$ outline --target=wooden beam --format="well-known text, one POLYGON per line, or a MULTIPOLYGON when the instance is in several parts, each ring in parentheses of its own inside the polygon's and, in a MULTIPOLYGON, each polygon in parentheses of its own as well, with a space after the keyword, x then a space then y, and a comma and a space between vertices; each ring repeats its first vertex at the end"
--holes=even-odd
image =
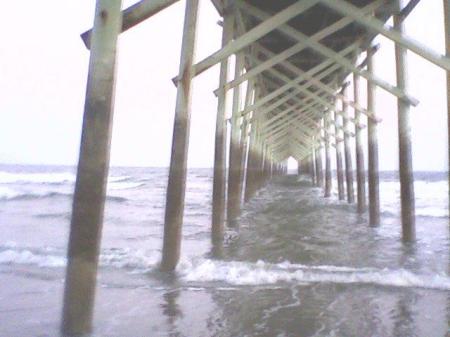
MULTIPOLYGON (((166 8, 179 1, 180 0, 143 0, 129 7, 121 12, 122 18, 122 22, 121 33, 135 26, 161 11, 166 8)), ((91 29, 81 34, 81 38, 88 49, 90 48, 92 29, 91 29)))
MULTIPOLYGON (((228 90, 241 83, 257 75, 290 57, 298 53, 308 47, 302 42, 298 42, 297 44, 287 49, 254 68, 250 69, 247 73, 243 74, 240 78, 234 80, 228 83, 223 87, 218 88, 215 92, 219 90, 228 90)), ((332 34, 350 24, 353 20, 346 18, 344 18, 314 34, 311 39, 315 41, 319 41, 324 38, 332 34)), ((372 11, 382 5, 384 0, 378 0, 361 9, 369 14, 372 11)), ((237 0, 238 7, 244 10, 249 14, 252 15, 254 7, 241 0, 237 0)))
MULTIPOLYGON (((219 50, 194 65, 194 75, 196 76, 233 54, 257 40, 276 28, 281 25, 287 22, 291 19, 312 7, 320 1, 318 0, 304 0, 295 3, 274 15, 269 18, 238 38, 232 41, 230 41, 219 50)), ((179 76, 173 80, 176 84, 179 80, 179 76)))
MULTIPOLYGON (((404 35, 402 31, 390 27, 386 27, 384 23, 375 17, 364 13, 357 7, 344 0, 321 0, 322 3, 330 8, 343 15, 351 18, 360 24, 374 32, 379 33, 401 46, 409 50, 426 59, 432 63, 446 70, 450 70, 450 59, 444 55, 440 55, 427 47, 412 39, 404 35)), ((403 18, 398 15, 395 15, 400 24, 403 18)))
MULTIPOLYGON (((348 70, 361 76, 377 85, 393 95, 405 101, 409 104, 416 106, 419 102, 419 101, 399 88, 390 84, 389 83, 370 74, 366 71, 358 69, 358 67, 354 65, 348 60, 333 50, 319 43, 288 25, 280 25, 277 29, 291 38, 303 43, 310 48, 321 54, 326 58, 329 58, 348 70)), ((262 21, 266 20, 266 19, 271 16, 254 6, 247 4, 249 9, 248 14, 253 16, 262 21)))

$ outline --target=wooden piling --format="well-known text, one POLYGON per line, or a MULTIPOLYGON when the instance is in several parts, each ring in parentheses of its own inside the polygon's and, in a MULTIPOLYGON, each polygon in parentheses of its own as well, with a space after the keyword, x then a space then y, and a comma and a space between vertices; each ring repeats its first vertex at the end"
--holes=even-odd
POLYGON ((248 155, 246 173, 246 181, 245 186, 244 201, 246 202, 250 200, 254 193, 257 177, 257 167, 258 159, 257 146, 256 125, 256 121, 252 123, 251 129, 248 155))
MULTIPOLYGON (((448 182, 449 210, 450 212, 450 71, 447 70, 446 75, 447 73, 447 112, 448 134, 448 147, 447 151, 448 165, 448 182)), ((446 51, 446 56, 450 58, 450 0, 443 0, 444 18, 445 45, 446 51)))
MULTIPOLYGON (((347 193, 347 203, 354 203, 355 198, 354 195, 354 187, 353 183, 354 179, 353 174, 353 167, 351 147, 350 140, 350 133, 349 112, 348 114, 349 106, 347 102, 343 101, 343 116, 344 138, 344 146, 345 168, 346 183, 347 193)), ((344 97, 348 98, 348 89, 346 85, 343 89, 343 93, 344 97)))
MULTIPOLYGON (((220 90, 218 97, 218 106, 216 120, 215 141, 214 164, 213 190, 212 203, 212 239, 214 243, 223 240, 224 220, 226 183, 225 178, 226 166, 226 127, 225 123, 226 93, 224 90, 220 90)), ((232 38, 233 34, 234 20, 232 14, 225 11, 224 16, 222 39, 222 46, 226 46, 232 38)), ((220 79, 219 81, 221 89, 227 83, 228 69, 228 58, 224 58, 220 67, 220 79)))
POLYGON ((331 160, 330 137, 330 111, 327 111, 323 119, 323 121, 325 132, 325 161, 326 165, 325 170, 325 184, 324 197, 330 197, 331 195, 332 181, 331 164, 331 160))
POLYGON ((174 270, 179 260, 181 244, 181 232, 183 217, 186 180, 187 159, 189 138, 190 116, 191 85, 193 73, 192 69, 195 45, 198 5, 198 0, 188 0, 186 4, 185 19, 183 33, 179 75, 180 80, 177 85, 177 94, 170 165, 166 198, 165 220, 161 270, 170 271, 174 270))
MULTIPOLYGON (((342 156, 343 150, 343 139, 341 130, 342 124, 342 117, 335 111, 334 113, 336 142, 335 140, 336 146, 335 148, 336 152, 336 169, 337 173, 338 195, 340 201, 345 199, 344 181, 343 160, 342 156)), ((335 103, 337 103, 337 99, 335 103)))
POLYGON ((315 160, 316 166, 315 164, 316 170, 316 186, 321 187, 325 186, 324 185, 324 181, 322 165, 322 159, 321 148, 320 146, 315 148, 315 160))
MULTIPOLYGON (((248 135, 250 123, 249 122, 249 114, 244 116, 243 121, 241 133, 239 153, 239 160, 241 168, 240 171, 240 175, 238 192, 239 194, 238 198, 241 203, 244 192, 244 183, 246 180, 246 165, 248 165, 247 159, 248 149, 248 135)), ((253 101, 253 92, 254 90, 253 81, 248 81, 245 99, 245 108, 251 105, 253 101)))
POLYGON ((96 284, 96 278, 103 220, 104 206, 109 165, 111 136, 113 117, 113 110, 117 38, 121 27, 121 0, 97 0, 95 14, 85 103, 79 159, 73 202, 68 251, 68 263, 66 272, 63 315, 62 320, 62 334, 67 335, 83 335, 91 332, 96 284))
MULTIPOLYGON (((354 109, 355 119, 355 130, 356 160, 357 182, 357 206, 358 212, 363 213, 366 209, 366 200, 365 177, 365 171, 364 154, 362 132, 361 113, 358 109, 354 109)), ((353 73, 354 95, 354 102, 358 105, 360 105, 360 98, 359 94, 360 82, 360 78, 357 73, 353 73)))
MULTIPOLYGON (((401 203, 402 225, 403 241, 414 241, 416 236, 415 225, 415 206, 414 183, 412 161, 411 129, 410 124, 410 106, 408 102, 398 98, 398 126, 399 148, 399 167, 401 194, 401 203)), ((407 50, 396 42, 395 47, 396 64, 397 82, 397 87, 402 90, 407 91, 407 65, 406 58, 407 50)), ((398 32, 403 32, 403 24, 400 15, 394 15, 394 27, 398 32)), ((397 0, 397 8, 400 13, 402 0, 397 0)))
POLYGON ((313 186, 316 185, 316 175, 315 164, 315 160, 314 151, 311 151, 309 162, 310 163, 310 167, 309 172, 310 172, 311 180, 313 186))
MULTIPOLYGON (((239 190, 240 184, 241 166, 240 162, 241 158, 240 151, 240 139, 241 135, 239 122, 240 118, 239 114, 240 110, 241 97, 240 86, 238 85, 233 90, 233 99, 231 123, 231 131, 229 153, 228 178, 227 203, 227 219, 229 223, 233 222, 240 212, 240 195, 239 190)), ((240 52, 236 57, 235 70, 234 79, 238 78, 241 74, 243 67, 244 55, 240 52)))
MULTIPOLYGON (((376 91, 376 86, 371 82, 367 80, 367 109, 373 113, 372 118, 368 118, 368 177, 369 199, 369 223, 372 227, 380 225, 380 210, 379 187, 379 175, 378 152, 378 145, 377 128, 375 99, 376 91)), ((370 74, 374 74, 373 59, 374 48, 369 47, 367 50, 367 69, 370 74)))

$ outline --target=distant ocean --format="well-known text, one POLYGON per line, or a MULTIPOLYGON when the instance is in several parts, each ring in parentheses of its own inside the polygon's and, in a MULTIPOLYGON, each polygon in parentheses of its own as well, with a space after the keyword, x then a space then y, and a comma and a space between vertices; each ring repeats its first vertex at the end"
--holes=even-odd
MULTIPOLYGON (((188 175, 181 261, 175 275, 162 274, 157 268, 161 255, 167 168, 112 168, 109 175, 94 323, 96 336, 326 336, 365 337, 369 336, 434 337, 448 336, 450 323, 450 252, 447 174, 440 172, 417 172, 416 179, 417 244, 402 245, 399 200, 399 185, 395 172, 382 172, 380 185, 382 222, 379 228, 368 228, 367 214, 358 215, 354 206, 337 200, 336 189, 332 198, 324 199, 320 189, 312 187, 307 177, 291 175, 274 179, 246 205, 236 227, 227 229, 222 257, 212 258, 210 240, 212 169, 190 169, 188 175)), ((58 336, 60 321, 72 196, 75 178, 75 167, 0 165, 0 336, 15 337, 58 336)))

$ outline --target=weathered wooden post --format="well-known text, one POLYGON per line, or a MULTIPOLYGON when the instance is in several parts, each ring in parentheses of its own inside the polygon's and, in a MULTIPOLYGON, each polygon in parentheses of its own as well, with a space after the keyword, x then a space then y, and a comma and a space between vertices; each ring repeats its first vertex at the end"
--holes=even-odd
MULTIPOLYGON (((447 116, 448 128, 448 157, 447 155, 448 161, 448 181, 449 209, 450 211, 450 71, 447 70, 447 106, 448 112, 447 116)), ((445 34, 446 56, 450 58, 450 0, 443 0, 444 16, 444 23, 445 27, 444 30, 445 34)))
POLYGON ((312 184, 313 185, 317 184, 316 183, 316 175, 315 164, 314 151, 311 151, 310 158, 310 168, 309 168, 312 184))
MULTIPOLYGON (((358 109, 354 109, 355 119, 355 134, 356 156, 357 182, 357 206, 358 212, 363 213, 366 209, 366 202, 365 179, 365 171, 364 154, 362 132, 361 113, 358 109)), ((360 83, 360 77, 357 73, 353 73, 354 95, 354 102, 358 105, 360 105, 360 97, 359 93, 360 83)))
POLYGON ((316 186, 321 187, 325 186, 324 185, 324 181, 322 165, 322 156, 321 151, 322 147, 320 146, 319 146, 314 149, 315 153, 316 169, 316 186))
POLYGON ((302 164, 300 160, 297 160, 297 174, 299 177, 302 173, 302 164))
POLYGON ((324 197, 330 197, 331 195, 332 182, 331 163, 330 137, 330 115, 331 111, 327 111, 323 119, 324 126, 325 132, 325 165, 326 163, 325 172, 325 186, 324 197))
MULTIPOLYGON (((221 241, 223 237, 225 210, 225 203, 226 183, 225 179, 226 167, 226 127, 225 123, 226 93, 223 87, 227 83, 228 69, 228 58, 224 58, 220 67, 220 79, 219 81, 221 90, 218 95, 218 105, 216 121, 215 140, 214 167, 213 187, 212 206, 212 238, 213 242, 221 241)), ((222 38, 222 46, 226 46, 232 38, 233 34, 234 20, 232 14, 228 12, 229 8, 228 6, 223 15, 224 19, 222 38)))
POLYGON ((97 0, 92 34, 90 59, 82 131, 79 160, 73 202, 68 251, 68 262, 66 274, 62 323, 62 333, 68 335, 80 335, 89 333, 92 329, 92 321, 95 295, 97 270, 103 220, 104 206, 109 165, 111 135, 113 119, 113 110, 117 38, 121 27, 121 0, 97 0))
MULTIPOLYGON (((239 122, 240 116, 239 117, 241 98, 240 86, 238 85, 233 90, 233 99, 231 123, 230 150, 229 158, 228 177, 227 211, 227 218, 230 223, 239 215, 240 209, 240 193, 239 193, 241 169, 240 161, 241 157, 240 152, 240 139, 241 135, 239 122)), ((236 55, 235 71, 234 78, 238 78, 241 74, 243 67, 244 55, 240 53, 236 55)))
MULTIPOLYGON (((337 173, 338 193, 339 200, 345 200, 344 181, 343 160, 342 156, 343 148, 343 140, 342 133, 340 128, 342 127, 342 121, 341 123, 342 118, 335 110, 334 114, 335 126, 335 132, 336 138, 335 136, 336 149, 335 147, 336 153, 336 169, 337 173)), ((334 104, 337 105, 337 99, 334 104)))
MULTIPOLYGON (((352 154, 351 150, 350 137, 349 112, 348 114, 349 106, 344 100, 343 105, 343 112, 344 142, 345 169, 346 180, 347 194, 347 199, 348 203, 354 203, 355 196, 354 198, 353 173, 352 154)), ((342 94, 348 99, 348 87, 344 86, 342 94)))
MULTIPOLYGON (((371 81, 367 81, 367 109, 373 113, 372 118, 368 118, 368 160, 369 206, 369 222, 370 226, 378 226, 380 223, 380 211, 379 188, 379 176, 378 153, 378 147, 377 128, 375 99, 376 91, 376 86, 371 81)), ((374 73, 373 60, 374 49, 370 47, 367 50, 367 71, 372 74, 374 73)))
MULTIPOLYGON (((414 183, 412 161, 411 128, 410 125, 410 106, 408 102, 398 98, 398 125, 399 147, 399 170, 400 176, 401 198, 402 230, 404 241, 414 241, 416 236, 415 229, 415 206, 414 183)), ((407 84, 407 67, 406 56, 407 52, 405 48, 396 42, 395 47, 396 63, 397 83, 397 87, 406 92, 407 84)), ((403 22, 400 15, 394 15, 394 28, 401 33, 403 32, 403 22)), ((401 12, 402 0, 397 0, 397 8, 399 14, 401 12)))
POLYGON ((251 127, 249 147, 248 154, 246 174, 246 178, 244 198, 245 202, 249 201, 253 195, 256 183, 257 175, 257 167, 258 157, 257 148, 256 121, 253 121, 251 127))
POLYGON ((183 32, 181 55, 179 73, 179 80, 177 84, 177 94, 170 165, 166 198, 165 219, 163 246, 162 256, 161 269, 166 271, 170 271, 174 270, 179 260, 181 244, 181 231, 183 218, 188 147, 189 138, 190 116, 191 85, 193 73, 192 69, 195 45, 198 5, 198 0, 187 0, 186 5, 185 20, 183 32))
MULTIPOLYGON (((238 190, 239 194, 238 198, 241 203, 244 190, 244 181, 246 181, 246 164, 248 165, 246 158, 248 151, 248 135, 250 123, 249 122, 249 114, 244 116, 241 133, 239 153, 240 167, 241 165, 239 184, 239 188, 238 190)), ((253 81, 248 81, 245 99, 245 108, 252 104, 253 96, 253 81)))

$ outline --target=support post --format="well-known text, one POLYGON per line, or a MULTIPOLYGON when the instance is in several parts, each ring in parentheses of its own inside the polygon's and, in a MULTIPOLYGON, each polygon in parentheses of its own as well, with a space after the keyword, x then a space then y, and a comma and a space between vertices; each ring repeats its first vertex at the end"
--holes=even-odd
MULTIPOLYGON (((233 90, 233 103, 232 107, 231 130, 228 175, 227 214, 228 223, 232 223, 239 214, 240 210, 239 188, 240 184, 239 184, 241 172, 240 171, 241 167, 240 162, 240 137, 241 135, 239 122, 240 116, 239 116, 241 97, 240 86, 236 86, 233 90)), ((235 73, 234 77, 236 78, 240 76, 243 66, 243 54, 239 53, 236 57, 235 69, 235 73)))
MULTIPOLYGON (((354 195, 354 189, 353 180, 354 182, 353 173, 353 166, 350 139, 349 132, 350 134, 349 112, 348 114, 349 106, 346 101, 343 101, 343 113, 344 141, 345 170, 346 179, 347 197, 347 203, 354 203, 355 198, 354 195)), ((348 89, 346 85, 343 89, 343 96, 347 98, 348 96, 348 89)))
POLYGON ((104 206, 109 165, 111 136, 113 120, 113 107, 115 83, 115 74, 117 39, 121 26, 121 0, 97 0, 95 14, 84 112, 79 160, 73 201, 71 222, 68 251, 68 263, 66 272, 63 315, 62 320, 62 334, 67 335, 82 335, 91 333, 96 284, 96 278, 103 220, 104 206))
POLYGON ((324 123, 325 135, 325 159, 326 163, 325 174, 325 186, 324 197, 330 197, 331 195, 332 182, 331 163, 330 137, 330 121, 329 123, 330 117, 330 111, 327 111, 323 119, 324 123))
MULTIPOLYGON (((374 114, 373 118, 368 118, 368 163, 369 211, 369 225, 373 227, 380 225, 380 211, 379 188, 379 178, 378 145, 377 129, 375 100, 376 94, 376 87, 371 82, 367 82, 367 108, 374 114)), ((374 73, 373 60, 373 48, 367 48, 367 71, 372 74, 374 73)))
MULTIPOLYGON (((400 176, 401 198, 402 230, 404 242, 414 241, 416 236, 415 229, 415 206, 414 183, 412 161, 411 129, 410 124, 410 106, 408 102, 398 99, 398 125, 399 147, 399 170, 400 176)), ((396 42, 395 47, 396 62, 397 82, 397 86, 403 90, 406 90, 407 84, 407 74, 406 49, 396 42)), ((394 27, 399 33, 403 33, 403 24, 400 16, 394 14, 394 27)), ((402 0, 397 0, 397 10, 401 11, 402 0)))
MULTIPOLYGON (((365 171, 364 154, 362 133, 361 118, 361 112, 354 108, 355 120, 355 134, 356 156, 357 183, 357 208, 359 213, 365 212, 366 208, 366 201, 365 178, 365 171)), ((354 91, 354 98, 355 104, 360 105, 360 98, 359 94, 360 84, 360 78, 358 74, 354 73, 353 75, 354 91)))
POLYGON ((161 270, 170 271, 174 270, 178 262, 180 256, 181 240, 182 233, 181 232, 184 208, 184 201, 186 181, 186 176, 188 145, 189 140, 191 85, 193 75, 192 68, 194 54, 198 7, 198 0, 187 0, 186 6, 179 73, 181 79, 178 83, 171 156, 167 192, 166 197, 165 220, 161 270))
POLYGON ((315 151, 316 171, 316 186, 319 187, 323 187, 324 185, 323 181, 324 181, 322 166, 322 162, 321 147, 319 147, 314 150, 315 151))
MULTIPOLYGON (((226 93, 222 90, 218 96, 218 107, 216 119, 215 142, 214 165, 213 190, 212 203, 212 239, 213 243, 222 241, 223 237, 225 210, 225 201, 226 183, 225 178, 226 166, 226 123, 225 119, 226 97, 226 93)), ((227 45, 232 38, 234 21, 232 14, 225 11, 224 15, 224 19, 222 39, 222 46, 227 45)), ((222 60, 220 68, 220 86, 224 85, 227 81, 228 71, 228 56, 222 60)))
MULTIPOLYGON (((239 202, 242 202, 242 198, 244 191, 244 181, 246 181, 246 165, 248 165, 247 157, 248 153, 248 141, 249 117, 247 114, 243 119, 240 142, 239 157, 241 169, 240 168, 239 189, 238 188, 239 197, 238 195, 239 202)), ((247 85, 246 95, 245 100, 245 106, 252 104, 253 94, 254 90, 253 89, 253 81, 249 81, 247 85)))
MULTIPOLYGON (((343 138, 342 136, 343 132, 341 131, 342 123, 342 118, 335 110, 334 114, 335 126, 335 131, 336 139, 335 137, 336 146, 335 151, 336 149, 336 167, 337 173, 338 195, 340 201, 345 199, 344 183, 343 160, 342 156, 343 148, 343 138)), ((337 105, 337 99, 335 103, 337 105)))
POLYGON ((249 145, 247 165, 246 174, 246 178, 245 191, 244 198, 245 202, 249 201, 253 195, 256 188, 257 174, 258 156, 257 143, 256 126, 257 122, 253 122, 251 126, 250 141, 249 145))
POLYGON ((310 157, 310 165, 309 170, 310 168, 311 181, 313 186, 316 185, 316 175, 315 164, 315 160, 314 151, 311 151, 310 157))
MULTIPOLYGON (((449 210, 450 212, 450 72, 448 69, 446 73, 447 75, 447 107, 448 137, 448 147, 447 151, 448 165, 448 180, 449 210)), ((445 40, 446 56, 450 58, 450 0, 443 0, 444 18, 444 26, 445 26, 444 30, 445 40)))

